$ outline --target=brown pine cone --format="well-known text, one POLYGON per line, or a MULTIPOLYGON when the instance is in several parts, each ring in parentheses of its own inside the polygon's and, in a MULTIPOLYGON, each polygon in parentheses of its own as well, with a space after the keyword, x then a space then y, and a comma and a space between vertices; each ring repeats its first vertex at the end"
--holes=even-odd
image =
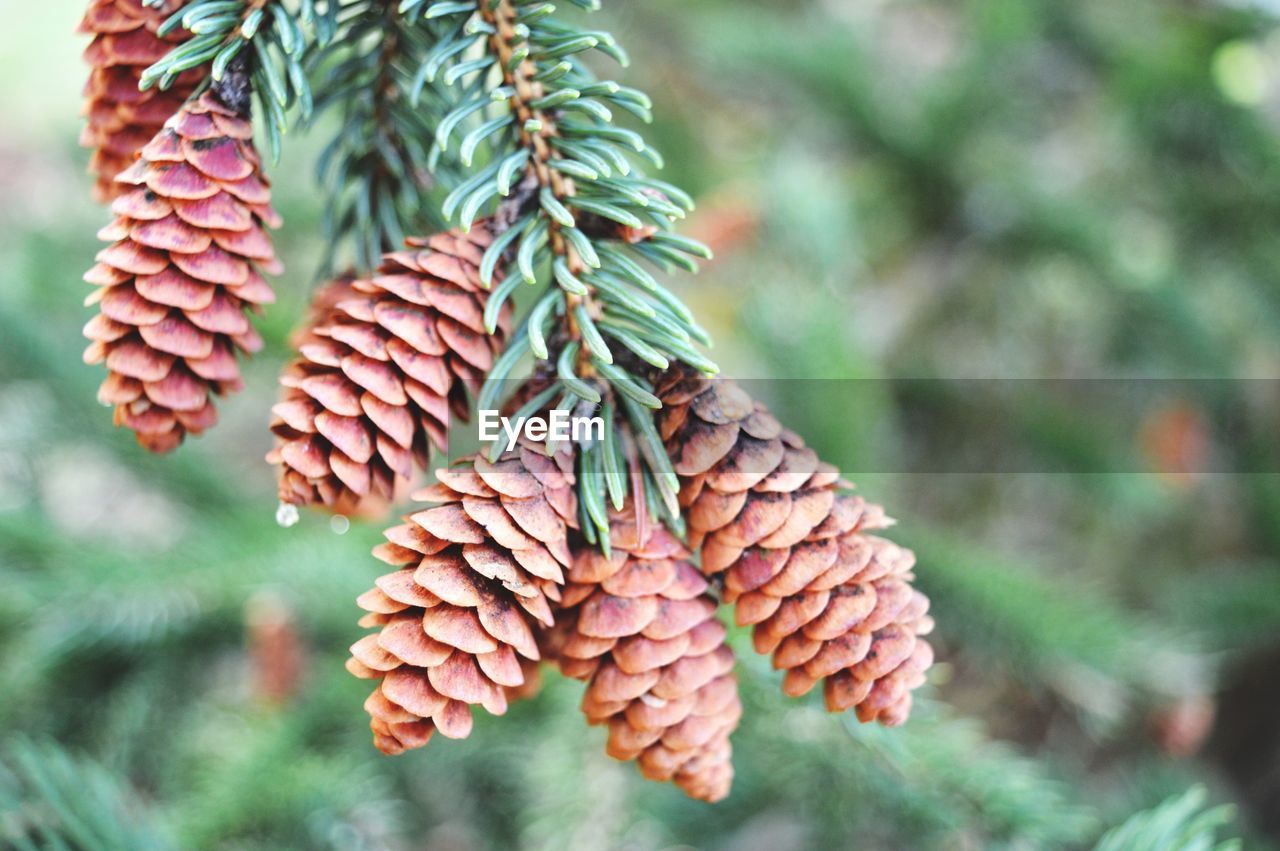
POLYGON ((93 150, 89 171, 96 175, 94 199, 106 203, 126 191, 127 186, 114 182, 114 177, 134 162, 137 152, 149 142, 192 93, 202 76, 198 70, 180 75, 167 90, 155 86, 141 92, 138 87, 141 73, 189 35, 182 30, 163 39, 155 34, 160 25, 183 5, 179 0, 168 0, 156 6, 144 6, 141 0, 92 0, 77 30, 94 36, 83 56, 92 69, 83 91, 85 99, 83 111, 87 121, 81 136, 81 145, 93 150))
POLYGON ((633 526, 615 523, 611 558, 584 544, 576 549, 554 628, 547 639, 548 649, 565 675, 589 682, 581 705, 589 724, 608 724, 607 754, 619 760, 636 760, 645 778, 673 782, 692 797, 714 803, 728 795, 733 775, 729 737, 742 716, 731 648, 725 643, 726 629, 714 616, 716 605, 705 578, 687 561, 688 551, 667 531, 657 528, 641 546, 633 526))
POLYGON ((571 561, 565 534, 576 512, 571 459, 566 453, 547 458, 537 447, 519 446, 492 463, 477 455, 456 466, 437 471, 438 483, 414 496, 439 505, 407 516, 407 523, 390 529, 374 555, 399 569, 384 576, 357 603, 368 612, 360 624, 380 628, 354 644, 347 668, 358 677, 381 680, 366 702, 376 747, 390 755, 425 745, 436 730, 448 738, 465 738, 472 728, 471 706, 478 704, 497 716, 506 712, 508 700, 524 695, 532 665, 540 658, 534 626, 553 624, 551 603, 559 601, 564 569, 571 561))
POLYGON ((298 339, 299 357, 287 366, 280 379, 285 388, 282 401, 274 407, 271 429, 278 440, 267 461, 280 465, 279 496, 284 503, 295 505, 322 504, 347 512, 371 494, 390 499, 397 479, 411 478, 415 465, 426 468, 430 443, 446 451, 449 414, 467 417, 467 394, 476 392, 502 346, 511 313, 505 306, 496 334, 486 334, 482 316, 489 292, 480 285, 478 265, 492 237, 488 222, 480 222, 469 232, 457 230, 408 241, 409 249, 386 254, 378 275, 369 281, 336 282, 318 292, 313 322, 298 339))
POLYGON ((141 151, 139 160, 116 178, 127 190, 111 204, 117 218, 98 235, 112 244, 97 254, 98 262, 84 277, 99 288, 87 300, 101 311, 84 328, 91 343, 84 355, 86 363, 105 362, 109 373, 97 395, 102 403, 114 407, 116 423, 134 430, 141 445, 159 453, 177 448, 187 433, 199 434, 218 419, 210 396, 237 391, 242 385, 234 351, 255 352, 262 343, 246 312, 275 298, 255 266, 274 274, 281 270, 264 227, 279 225, 251 138, 252 124, 207 93, 184 106, 141 151))
POLYGON ((703 573, 723 576, 726 602, 734 603, 737 624, 753 626, 756 651, 772 655, 775 668, 786 670, 783 692, 798 697, 824 679, 825 701, 830 712, 856 708, 858 719, 893 726, 905 720, 911 708, 911 690, 921 684, 934 656, 929 643, 917 637, 933 629, 926 596, 912 588, 914 553, 867 532, 892 525, 880 507, 839 491, 839 473, 730 380, 711 380, 687 368, 676 367, 657 378, 657 392, 665 407, 658 413, 659 428, 682 484, 680 494, 693 546, 700 548, 703 573))

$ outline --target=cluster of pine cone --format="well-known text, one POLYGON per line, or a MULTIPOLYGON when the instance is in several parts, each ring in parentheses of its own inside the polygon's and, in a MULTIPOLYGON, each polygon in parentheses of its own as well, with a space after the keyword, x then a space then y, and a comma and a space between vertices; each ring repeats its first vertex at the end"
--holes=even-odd
MULTIPOLYGON (((348 668, 376 684, 366 703, 376 746, 388 754, 471 733, 473 705, 497 716, 535 689, 541 661, 586 684, 581 708, 589 724, 608 726, 607 752, 703 800, 726 796, 732 777, 730 737, 742 713, 726 626, 715 617, 720 603, 731 604, 737 626, 752 626, 754 647, 783 672, 783 692, 802 696, 820 683, 827 708, 891 726, 904 722, 932 659, 927 598, 912 587, 914 554, 875 534, 891 523, 880 507, 848 494, 839 474, 730 380, 714 380, 679 364, 651 378, 663 405, 656 422, 680 482, 679 501, 689 534, 683 542, 631 503, 613 514, 610 555, 589 544, 578 529, 573 448, 522 443, 495 460, 476 454, 436 472, 437 483, 412 495, 428 505, 391 529, 374 555, 392 567, 359 601, 369 633, 352 646, 348 668)), ((180 78, 169 89, 138 92, 139 73, 172 46, 155 32, 175 3, 144 7, 139 0, 93 0, 82 26, 92 34, 85 143, 93 147, 97 190, 116 217, 100 234, 109 243, 85 278, 95 287, 86 361, 108 368, 98 397, 148 450, 166 452, 216 423, 213 399, 242 386, 236 353, 252 353, 262 345, 247 315, 273 299, 261 273, 280 272, 266 228, 279 226, 248 120, 212 87, 192 97, 197 80, 180 78)), ((387 505, 446 442, 449 417, 467 415, 468 405, 505 343, 510 316, 487 334, 479 262, 499 226, 492 218, 470 228, 407 241, 368 279, 343 278, 320 290, 282 379, 283 393, 271 421, 281 503, 349 512, 387 505)))
POLYGON ((436 471, 437 483, 412 495, 427 505, 390 530, 375 555, 392 566, 358 602, 366 613, 360 624, 374 630, 352 646, 351 673, 378 682, 366 703, 376 746, 389 754, 424 745, 437 732, 451 739, 471 733, 473 705, 498 715, 531 690, 539 661, 551 661, 564 675, 587 683, 581 707, 588 723, 608 726, 607 752, 616 759, 635 760, 646 777, 674 782, 691 796, 713 802, 727 795, 732 777, 730 738, 742 712, 726 628, 715 616, 720 602, 733 605, 736 624, 752 626, 755 650, 770 655, 788 696, 804 695, 821 682, 827 709, 890 726, 904 722, 933 657, 924 635, 932 629, 927 598, 912 587, 914 555, 875 533, 891 523, 880 507, 843 492, 840 475, 733 383, 677 366, 658 378, 661 432, 681 480, 680 500, 690 535, 685 543, 629 505, 612 516, 611 555, 588 543, 577 529, 573 448, 556 451, 525 441, 493 462, 480 453, 436 471))

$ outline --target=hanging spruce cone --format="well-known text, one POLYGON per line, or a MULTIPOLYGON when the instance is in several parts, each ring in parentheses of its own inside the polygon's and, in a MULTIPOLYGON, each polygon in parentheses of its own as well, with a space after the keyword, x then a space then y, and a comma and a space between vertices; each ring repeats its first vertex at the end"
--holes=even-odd
POLYGON ((565 675, 589 682, 581 705, 589 723, 609 725, 607 753, 620 760, 636 760, 645 778, 673 782, 693 798, 714 802, 727 796, 733 776, 729 738, 741 716, 732 650, 725 644, 725 627, 713 617, 717 606, 704 577, 687 561, 688 551, 665 530, 658 529, 641 545, 633 525, 614 522, 611 558, 584 544, 577 549, 547 648, 565 675))
POLYGON ((823 679, 826 704, 831 712, 855 708, 859 719, 893 726, 905 720, 911 708, 911 690, 921 684, 933 657, 931 646, 920 637, 932 629, 927 597, 912 588, 914 553, 869 533, 892 524, 880 507, 839 491, 839 474, 730 380, 712 380, 679 366, 659 377, 659 427, 682 484, 681 493, 692 545, 700 548, 703 572, 724 577, 725 601, 734 603, 737 623, 753 626, 756 650, 772 654, 774 667, 785 670, 784 692, 798 697, 823 679))
POLYGON ((195 89, 201 73, 192 71, 179 76, 167 90, 154 87, 139 91, 141 73, 184 39, 185 31, 161 39, 156 33, 160 25, 183 4, 177 0, 168 0, 156 6, 144 6, 141 0, 91 0, 78 31, 94 35, 83 56, 92 69, 84 88, 86 125, 80 143, 93 151, 89 170, 96 175, 94 198, 105 203, 128 189, 113 180, 115 176, 134 162, 135 156, 179 109, 195 89))
POLYGON ((262 343, 245 312, 275 298, 256 267, 275 274, 281 270, 263 225, 278 226, 278 216, 270 205, 270 191, 251 141, 251 122, 207 93, 184 106, 142 150, 139 159, 116 180, 128 190, 111 204, 117 218, 98 235, 112 244, 97 254, 98 262, 84 277, 99 288, 87 300, 101 311, 84 327, 91 344, 84 354, 87 364, 105 362, 109 374, 99 390, 99 401, 114 407, 116 424, 131 428, 144 448, 161 453, 176 448, 187 433, 199 434, 217 421, 211 397, 238 390, 242 384, 234 351, 255 352, 262 343))
POLYGON ((541 657, 535 638, 535 624, 552 625, 551 603, 558 602, 570 556, 566 541, 567 525, 576 514, 571 458, 562 453, 550 458, 534 447, 519 446, 492 464, 479 455, 436 473, 440 482, 414 496, 439 505, 407 516, 406 523, 386 531, 387 542, 374 551, 376 556, 397 568, 357 601, 368 613, 360 623, 380 629, 352 645, 348 668, 356 676, 381 681, 366 702, 376 747, 389 754, 425 745, 436 730, 448 738, 466 738, 472 726, 471 706, 480 705, 492 714, 504 714, 509 700, 524 695, 533 663, 541 657))
POLYGON ((337 282, 318 293, 316 320, 301 337, 298 357, 283 372, 284 399, 273 408, 272 430, 279 440, 267 460, 280 465, 279 499, 290 505, 322 504, 345 511, 371 493, 390 499, 397 478, 409 479, 415 466, 426 467, 430 443, 446 451, 449 414, 467 416, 467 394, 476 392, 503 343, 510 310, 504 308, 497 334, 487 335, 482 318, 488 292, 481 287, 478 266, 492 237, 488 222, 480 222, 468 232, 458 230, 408 241, 409 249, 386 254, 378 275, 369 281, 337 282))

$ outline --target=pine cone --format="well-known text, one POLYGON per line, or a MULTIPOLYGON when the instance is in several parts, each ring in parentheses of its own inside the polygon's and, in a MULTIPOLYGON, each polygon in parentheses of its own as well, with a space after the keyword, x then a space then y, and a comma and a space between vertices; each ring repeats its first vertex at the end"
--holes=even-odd
POLYGON ((94 35, 83 55, 92 70, 84 88, 86 125, 81 136, 81 145, 94 150, 89 171, 97 176, 94 192, 95 199, 106 203, 128 188, 113 181, 116 175, 132 164, 138 152, 184 104, 202 77, 199 71, 190 71, 178 76, 167 90, 154 87, 139 91, 140 74, 186 37, 185 31, 163 38, 156 35, 157 28, 183 4, 170 0, 153 7, 144 6, 141 0, 91 0, 78 31, 94 35))
POLYGON ((243 386, 233 349, 255 352, 262 344, 245 311, 275 298, 254 265, 274 274, 281 270, 263 225, 278 226, 278 216, 270 205, 270 191, 251 141, 251 123, 206 93, 183 107, 141 151, 139 160, 116 179, 129 190, 111 204, 117 218, 98 235, 112 244, 97 254, 98 262, 84 277, 99 288, 86 302, 98 303, 100 312, 85 326, 85 335, 93 341, 84 354, 86 363, 105 362, 109 373, 99 391, 99 400, 115 408, 115 423, 133 429, 143 447, 162 453, 176 448, 187 433, 199 434, 217 421, 210 396, 233 392, 243 386))
POLYGON ((399 569, 382 577, 358 602, 368 613, 360 624, 381 629, 355 643, 346 667, 358 677, 381 680, 365 704, 377 748, 390 754, 425 745, 436 730, 448 738, 465 738, 471 730, 471 705, 479 704, 496 716, 505 713, 508 700, 523 695, 531 664, 540 658, 533 624, 552 625, 551 601, 557 603, 570 557, 565 535, 576 510, 571 459, 563 453, 552 458, 521 445, 491 464, 478 455, 457 466, 437 471, 438 483, 414 496, 439 505, 406 517, 407 523, 390 529, 375 555, 399 569))
POLYGON ((429 442, 446 451, 449 413, 467 417, 467 392, 476 392, 502 345, 511 312, 505 307, 496 335, 485 333, 483 313, 488 294, 480 285, 478 267, 492 234, 484 221, 467 233, 457 230, 407 242, 411 249, 386 254, 379 275, 368 281, 337 282, 317 294, 316 320, 299 341, 300 355, 283 372, 284 399, 273 408, 272 432, 279 438, 267 461, 280 464, 279 499, 297 505, 320 503, 346 511, 371 493, 390 499, 397 477, 409 479, 416 464, 427 466, 429 442))
POLYGON ((682 484, 680 494, 693 546, 700 548, 703 573, 723 576, 726 602, 734 603, 737 624, 753 626, 756 651, 773 655, 774 668, 785 669, 784 693, 798 697, 824 679, 825 701, 830 712, 856 708, 858 719, 893 726, 905 720, 911 708, 910 690, 921 684, 934 655, 928 642, 916 637, 932 630, 927 597, 912 588, 914 553, 867 532, 892 525, 880 507, 839 491, 839 473, 730 380, 712 380, 679 366, 658 378, 659 428, 682 484))
POLYGON ((634 526, 615 523, 611 558, 586 544, 577 549, 547 648, 565 675, 589 682, 581 707, 590 724, 609 724, 607 754, 619 760, 636 760, 645 778, 673 782, 692 797, 712 802, 727 796, 733 776, 729 736, 737 726, 741 713, 732 651, 725 642, 726 630, 714 617, 716 601, 708 592, 708 583, 686 559, 689 552, 665 530, 657 529, 639 546, 634 526))

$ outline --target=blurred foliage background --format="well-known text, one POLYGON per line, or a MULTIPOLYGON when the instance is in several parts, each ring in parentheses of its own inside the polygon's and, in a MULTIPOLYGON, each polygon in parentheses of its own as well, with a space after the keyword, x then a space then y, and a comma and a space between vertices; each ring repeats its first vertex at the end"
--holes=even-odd
POLYGON ((222 425, 169 458, 146 457, 93 400, 98 374, 80 363, 83 283, 106 214, 90 203, 76 116, 83 69, 76 0, 1 1, 0 66, 0 841, 5 847, 278 849, 701 848, 705 849, 1086 847, 1137 811, 1170 802, 1128 826, 1168 840, 1227 819, 1190 820, 1206 804, 1236 802, 1235 819, 1219 831, 1265 849, 1280 839, 1280 563, 1280 489, 1273 380, 1280 366, 1280 7, 1270 0, 952 0, 709 0, 606 4, 602 17, 635 59, 623 78, 653 94, 669 179, 695 191, 701 207, 690 229, 719 253, 699 277, 677 284, 719 342, 715 357, 730 375, 758 378, 1192 378, 1209 380, 1152 385, 1139 407, 1074 405, 1039 382, 1009 382, 1010 402, 984 421, 956 422, 953 402, 907 381, 771 382, 774 410, 901 521, 895 537, 920 552, 920 585, 934 600, 940 652, 926 700, 906 727, 887 731, 823 713, 817 700, 784 701, 769 666, 738 636, 747 716, 735 737, 736 791, 715 808, 691 802, 604 756, 602 730, 581 731, 577 686, 549 675, 541 698, 480 721, 472 737, 391 760, 372 749, 361 705, 366 688, 342 669, 380 524, 309 517, 289 531, 276 527, 266 421, 287 334, 313 287, 321 212, 310 169, 327 128, 289 144, 273 175, 287 224, 277 241, 289 269, 262 326, 269 348, 247 368, 248 391, 222 405, 222 425), (973 432, 1019 460, 1020 473, 930 472, 973 432))

